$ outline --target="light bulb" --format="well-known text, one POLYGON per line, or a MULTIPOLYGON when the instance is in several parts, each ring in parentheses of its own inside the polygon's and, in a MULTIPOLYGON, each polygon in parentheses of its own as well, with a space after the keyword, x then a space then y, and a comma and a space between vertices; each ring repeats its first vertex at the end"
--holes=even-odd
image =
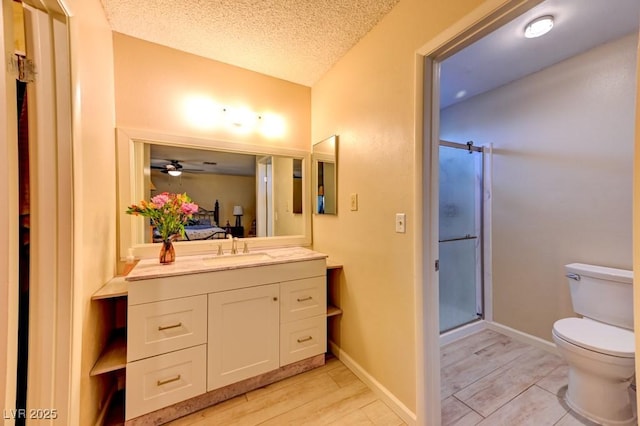
POLYGON ((554 18, 550 14, 545 16, 539 17, 528 23, 525 29, 524 34, 526 38, 534 38, 539 37, 549 32, 553 28, 554 22, 554 18))

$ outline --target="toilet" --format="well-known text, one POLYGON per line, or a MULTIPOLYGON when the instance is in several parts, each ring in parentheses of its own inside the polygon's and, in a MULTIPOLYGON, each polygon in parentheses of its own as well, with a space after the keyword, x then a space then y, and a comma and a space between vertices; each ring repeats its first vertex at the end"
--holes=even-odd
POLYGON ((566 318, 556 321, 553 326, 552 336, 559 352, 569 365, 569 382, 566 394, 566 402, 572 410, 591 420, 604 425, 636 425, 636 417, 633 411, 629 387, 634 376, 634 353, 635 347, 633 327, 633 276, 631 271, 577 263, 565 265, 566 274, 570 287, 573 310, 583 318, 566 318))

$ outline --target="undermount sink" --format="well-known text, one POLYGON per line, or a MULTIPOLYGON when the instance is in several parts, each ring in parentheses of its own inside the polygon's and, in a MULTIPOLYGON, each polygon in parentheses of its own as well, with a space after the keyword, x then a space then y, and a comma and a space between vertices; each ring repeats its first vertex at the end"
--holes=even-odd
POLYGON ((203 258, 203 261, 206 265, 213 266, 231 265, 230 266, 247 264, 264 261, 271 260, 274 258, 267 253, 259 252, 257 253, 250 253, 236 254, 232 255, 228 254, 217 256, 203 258))

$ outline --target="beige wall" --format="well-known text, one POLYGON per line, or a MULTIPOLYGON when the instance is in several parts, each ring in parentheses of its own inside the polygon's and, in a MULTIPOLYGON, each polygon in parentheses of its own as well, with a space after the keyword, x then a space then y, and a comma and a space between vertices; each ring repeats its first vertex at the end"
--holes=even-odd
POLYGON ((411 215, 414 210, 415 148, 416 51, 483 2, 475 0, 448 2, 429 0, 403 0, 365 37, 351 50, 312 88, 312 140, 317 142, 333 134, 339 135, 338 176, 338 216, 315 215, 313 222, 314 248, 344 264, 339 303, 344 312, 340 320, 341 348, 355 361, 411 411, 415 411, 416 403, 414 265, 415 228, 416 218, 411 215), (407 212, 407 234, 396 234, 394 224, 395 213, 407 212), (349 194, 358 194, 359 211, 349 211, 349 194))
POLYGON ((310 88, 151 43, 114 32, 116 114, 117 126, 151 131, 158 133, 186 136, 278 147, 310 150, 310 88), (193 116, 187 115, 185 102, 195 98, 205 98, 226 106, 237 107, 243 106, 255 112, 271 112, 281 116, 285 123, 285 133, 282 137, 268 138, 256 132, 242 133, 234 132, 223 126, 199 127, 191 122, 193 116))
POLYGON ((90 301, 91 295, 114 275, 115 269, 115 208, 116 203, 115 178, 114 103, 112 35, 99 0, 68 0, 67 4, 71 17, 69 22, 72 76, 74 201, 74 287, 73 328, 76 336, 82 336, 82 342, 76 342, 73 356, 77 370, 71 371, 74 387, 72 391, 72 424, 94 424, 105 388, 109 385, 107 376, 90 377, 89 373, 105 342, 104 329, 111 324, 103 303, 90 301))
MULTIPOLYGON (((635 79, 636 85, 635 92, 635 119, 636 127, 634 137, 635 145, 634 153, 633 184, 633 251, 634 287, 634 330, 640 330, 640 291, 638 291, 638 273, 634 271, 640 271, 640 128, 637 123, 640 123, 640 44, 636 48, 636 75, 635 79)), ((636 338, 635 342, 636 364, 636 378, 640 369, 640 339, 636 338)), ((640 401, 640 395, 636 394, 636 402, 640 401)))
POLYGON ((599 47, 518 81, 444 110, 441 117, 441 135, 444 140, 462 141, 473 140, 477 146, 493 143, 492 246, 494 321, 550 341, 553 322, 562 317, 573 316, 568 286, 564 277, 563 264, 577 262, 631 269, 632 186, 636 51, 637 37, 633 35, 599 47))

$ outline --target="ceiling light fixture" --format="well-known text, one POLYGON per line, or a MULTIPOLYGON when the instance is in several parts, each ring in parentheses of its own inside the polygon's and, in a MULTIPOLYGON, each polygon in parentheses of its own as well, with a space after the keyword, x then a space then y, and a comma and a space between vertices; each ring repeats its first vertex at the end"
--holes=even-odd
POLYGON ((180 176, 182 173, 182 171, 180 170, 168 170, 168 174, 175 177, 180 176))
POLYGON ((524 32, 525 38, 536 38, 548 33, 553 27, 554 23, 554 17, 550 15, 546 15, 537 18, 528 23, 525 28, 524 32))

